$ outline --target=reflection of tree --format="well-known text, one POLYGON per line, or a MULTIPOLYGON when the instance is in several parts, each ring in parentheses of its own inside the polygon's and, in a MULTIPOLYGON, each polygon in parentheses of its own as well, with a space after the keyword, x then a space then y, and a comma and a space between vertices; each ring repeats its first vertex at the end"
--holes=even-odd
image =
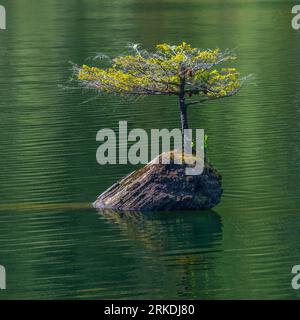
MULTIPOLYGON (((104 217, 107 222, 118 226, 126 237, 133 241, 138 248, 143 247, 147 251, 142 255, 143 260, 138 260, 136 263, 142 267, 136 269, 142 269, 145 264, 149 263, 149 254, 151 257, 151 262, 153 273, 160 272, 162 285, 164 289, 171 296, 188 296, 199 297, 200 286, 201 292, 205 291, 213 277, 215 268, 214 261, 211 257, 212 253, 217 251, 222 237, 222 224, 220 216, 216 213, 212 211, 206 212, 164 213, 117 212, 110 210, 98 210, 99 214, 104 217)), ((138 280, 146 286, 152 282, 154 275, 143 275, 137 274, 138 280)))

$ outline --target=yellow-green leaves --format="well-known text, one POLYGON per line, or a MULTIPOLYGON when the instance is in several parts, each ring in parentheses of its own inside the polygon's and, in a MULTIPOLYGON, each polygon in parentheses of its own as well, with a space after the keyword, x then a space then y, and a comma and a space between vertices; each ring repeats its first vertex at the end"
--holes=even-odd
POLYGON ((235 59, 228 51, 223 52, 218 49, 210 50, 212 49, 202 50, 197 48, 193 48, 190 44, 184 43, 177 45, 170 45, 166 43, 158 44, 155 52, 149 52, 141 49, 136 45, 132 54, 117 57, 113 59, 111 67, 107 68, 101 68, 85 65, 75 68, 75 74, 77 79, 84 87, 95 89, 107 93, 114 93, 124 95, 134 95, 169 94, 179 95, 183 93, 189 96, 197 95, 208 98, 216 98, 235 94, 241 88, 241 82, 239 78, 239 74, 235 68, 219 68, 219 65, 224 62, 229 62, 235 59))
POLYGON ((229 95, 233 95, 239 89, 241 85, 241 81, 239 79, 239 74, 235 68, 222 68, 221 71, 213 70, 213 71, 209 73, 207 81, 208 85, 208 90, 207 95, 210 97, 221 97, 229 95))

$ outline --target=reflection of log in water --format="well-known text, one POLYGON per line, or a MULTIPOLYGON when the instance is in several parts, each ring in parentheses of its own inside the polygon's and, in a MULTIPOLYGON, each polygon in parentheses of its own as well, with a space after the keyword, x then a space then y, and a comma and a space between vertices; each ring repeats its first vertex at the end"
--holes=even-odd
POLYGON ((220 216, 215 211, 211 211, 196 213, 198 212, 160 213, 123 212, 120 212, 106 209, 97 211, 109 222, 118 225, 123 232, 127 234, 130 239, 136 240, 144 244, 146 248, 157 250, 169 249, 170 245, 175 242, 190 245, 190 249, 196 246, 198 248, 207 248, 213 243, 216 238, 220 238, 222 231, 222 225, 220 216))
POLYGON ((213 260, 206 256, 219 250, 222 238, 222 225, 221 218, 217 213, 212 211, 167 213, 116 212, 111 210, 98 210, 99 214, 109 223, 117 225, 127 237, 135 242, 139 247, 141 246, 154 256, 151 263, 158 264, 157 268, 161 269, 161 272, 171 273, 166 269, 171 269, 174 283, 177 292, 187 292, 187 290, 197 290, 197 287, 200 283, 207 282, 209 277, 206 273, 214 267, 213 260), (201 274, 194 271, 202 269, 201 274))
POLYGON ((147 213, 137 212, 120 212, 107 209, 97 211, 108 222, 118 225, 123 232, 127 234, 129 238, 143 243, 146 247, 154 249, 172 249, 169 247, 177 242, 188 245, 192 248, 196 246, 198 248, 208 248, 214 243, 217 238, 220 239, 222 232, 222 225, 221 218, 215 211, 187 212, 175 212, 167 213, 151 212, 147 213))
POLYGON ((119 212, 107 209, 102 210, 98 210, 98 213, 102 215, 106 220, 107 222, 118 225, 122 232, 127 235, 129 239, 134 240, 142 244, 147 248, 155 251, 159 251, 163 249, 158 239, 153 239, 152 234, 155 228, 150 214, 145 214, 138 212, 119 212))

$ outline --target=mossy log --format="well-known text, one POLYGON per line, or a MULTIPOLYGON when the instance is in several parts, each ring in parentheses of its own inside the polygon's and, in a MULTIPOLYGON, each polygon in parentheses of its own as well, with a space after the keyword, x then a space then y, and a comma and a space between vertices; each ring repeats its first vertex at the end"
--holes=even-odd
MULTIPOLYGON (((149 163, 144 167, 129 174, 101 194, 93 204, 94 207, 100 209, 110 209, 120 211, 162 211, 185 210, 199 210, 209 209, 217 205, 220 201, 223 192, 221 184, 221 176, 213 166, 206 161, 204 169, 201 175, 194 175, 188 176, 185 171, 186 165, 175 164, 173 160, 168 164, 163 164, 156 158, 149 163)), ((163 153, 159 158, 166 156, 163 153)))

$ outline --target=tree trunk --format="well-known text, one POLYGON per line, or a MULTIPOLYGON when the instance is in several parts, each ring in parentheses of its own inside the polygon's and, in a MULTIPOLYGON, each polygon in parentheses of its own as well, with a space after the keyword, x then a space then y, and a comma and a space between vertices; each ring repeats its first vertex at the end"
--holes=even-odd
POLYGON ((187 106, 186 106, 184 98, 180 98, 180 111, 181 125, 181 129, 183 133, 184 129, 188 129, 190 127, 188 127, 187 110, 187 106))
POLYGON ((185 129, 189 129, 188 125, 187 112, 187 106, 185 102, 185 77, 183 76, 181 77, 180 88, 179 98, 180 112, 181 125, 182 137, 182 150, 184 150, 185 142, 186 136, 185 138, 184 131, 185 129))
POLYGON ((184 97, 182 98, 180 98, 180 116, 181 122, 182 140, 182 150, 184 150, 185 144, 186 142, 184 141, 188 138, 184 135, 184 130, 187 129, 189 129, 188 123, 187 112, 187 107, 185 103, 184 97))

